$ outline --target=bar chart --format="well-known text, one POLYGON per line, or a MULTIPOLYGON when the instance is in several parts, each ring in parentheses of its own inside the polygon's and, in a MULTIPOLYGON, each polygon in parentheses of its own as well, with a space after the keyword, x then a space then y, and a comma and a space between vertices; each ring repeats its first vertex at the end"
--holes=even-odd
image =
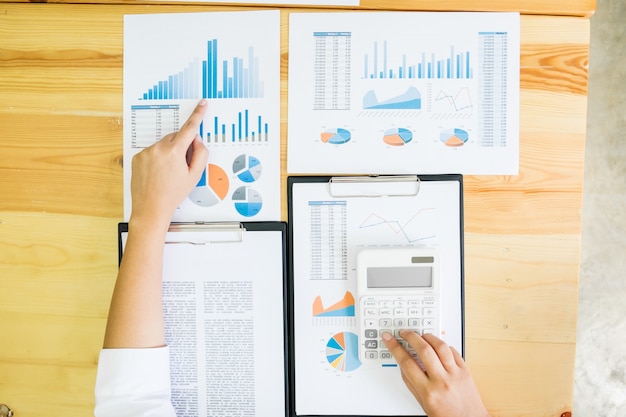
POLYGON ((258 115, 252 116, 249 109, 233 112, 230 118, 222 115, 208 117, 201 123, 199 134, 207 144, 232 143, 268 143, 270 132, 269 124, 262 115, 258 115))
POLYGON ((221 59, 218 54, 219 46, 218 39, 207 40, 205 59, 195 58, 181 71, 168 75, 163 79, 158 81, 149 89, 141 95, 140 100, 166 100, 207 98, 218 99, 264 98, 264 84, 260 77, 260 67, 259 58, 255 53, 253 46, 248 46, 245 56, 234 56, 228 59, 221 59))
POLYGON ((391 45, 386 41, 374 41, 369 53, 365 53, 363 58, 364 68, 362 78, 369 79, 470 79, 474 77, 474 72, 471 63, 471 51, 456 52, 454 46, 449 46, 449 53, 445 54, 423 51, 411 51, 390 53, 391 45))

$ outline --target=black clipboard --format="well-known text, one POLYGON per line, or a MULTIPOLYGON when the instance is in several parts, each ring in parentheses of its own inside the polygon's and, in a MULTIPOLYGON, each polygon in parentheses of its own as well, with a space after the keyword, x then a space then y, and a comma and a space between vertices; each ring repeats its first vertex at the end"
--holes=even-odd
MULTIPOLYGON (((259 415, 288 415, 289 406, 288 301, 287 223, 268 220, 267 222, 171 223, 165 242, 163 298, 167 343, 170 347, 172 402, 179 415, 204 415, 202 409, 210 408, 214 412, 232 412, 232 407, 259 415)), ((121 261, 129 223, 119 223, 118 228, 119 256, 121 261)))
POLYGON ((290 295, 289 314, 291 320, 289 332, 290 370, 290 417, 319 416, 413 416, 425 414, 403 383, 397 368, 389 371, 373 370, 355 360, 354 344, 358 343, 356 306, 354 257, 360 246, 404 247, 414 245, 435 245, 445 253, 441 263, 446 265, 446 294, 442 293, 442 326, 444 339, 464 355, 463 177, 459 174, 439 175, 367 176, 288 176, 288 198, 290 295))

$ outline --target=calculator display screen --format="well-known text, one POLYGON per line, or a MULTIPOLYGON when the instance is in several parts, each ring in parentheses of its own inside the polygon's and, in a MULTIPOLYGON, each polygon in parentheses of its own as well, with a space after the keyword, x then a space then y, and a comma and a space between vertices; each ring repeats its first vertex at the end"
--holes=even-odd
POLYGON ((427 288, 433 286, 432 266, 408 266, 406 267, 371 267, 367 268, 367 284, 368 288, 427 288))

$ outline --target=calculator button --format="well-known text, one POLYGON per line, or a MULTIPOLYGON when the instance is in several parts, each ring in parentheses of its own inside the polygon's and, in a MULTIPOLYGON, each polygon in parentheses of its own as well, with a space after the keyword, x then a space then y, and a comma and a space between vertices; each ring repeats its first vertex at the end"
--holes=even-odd
POLYGON ((400 329, 396 329, 395 331, 394 329, 394 335, 396 339, 401 339, 400 333, 401 331, 400 329))
POLYGON ((365 341, 364 345, 366 349, 377 349, 378 347, 378 341, 376 340, 365 340, 365 341))
POLYGON ((392 301, 388 300, 379 300, 378 303, 379 307, 384 308, 391 308, 393 305, 392 301))
POLYGON ((435 311, 434 308, 428 307, 427 308, 423 308, 422 313, 423 311, 423 316, 426 317, 433 316, 435 311))
POLYGON ((392 325, 392 320, 389 318, 383 318, 379 320, 379 327, 384 328, 390 328, 392 325))
POLYGON ((392 331, 390 330, 384 329, 386 330, 380 330, 381 338, 384 334, 388 334, 393 335, 392 331))
POLYGON ((376 327, 377 320, 375 319, 365 319, 365 327, 368 328, 376 327))
POLYGON ((422 306, 422 300, 408 300, 407 303, 409 307, 415 307, 422 306))
POLYGON ((421 333, 422 335, 429 334, 435 334, 435 330, 432 328, 424 328, 421 333))
POLYGON ((435 304, 435 300, 424 300, 423 303, 424 306, 434 306, 435 304))
POLYGON ((412 307, 408 309, 408 313, 407 311, 409 317, 421 317, 422 311, 422 309, 417 307, 412 307))
POLYGON ((406 327, 407 323, 406 324, 406 319, 402 318, 395 318, 393 321, 394 327, 399 328, 401 328, 406 327))
POLYGON ((407 311, 405 308, 401 308, 398 307, 394 308, 394 316, 405 316, 407 315, 407 311))
POLYGON ((368 359, 377 359, 378 357, 378 352, 376 351, 366 351, 365 354, 365 358, 368 359))
POLYGON ((379 315, 382 316, 392 316, 393 313, 391 308, 381 308, 379 311, 379 315))
POLYGON ((412 327, 413 328, 419 327, 421 320, 417 318, 409 318, 407 322, 408 327, 412 327))
POLYGON ((377 316, 377 310, 374 308, 366 308, 364 311, 364 316, 367 317, 373 317, 377 316))
POLYGON ((397 300, 393 302, 394 306, 394 307, 399 308, 405 308, 406 306, 406 301, 401 300, 397 300))
POLYGON ((425 318, 424 320, 423 318, 423 323, 422 323, 424 328, 433 328, 435 325, 435 319, 433 318, 425 318))
POLYGON ((378 337, 378 333, 376 329, 366 329, 364 333, 365 334, 365 338, 376 338, 378 337))
POLYGON ((364 306, 365 307, 375 307, 379 304, 374 300, 368 300, 363 302, 364 306))
POLYGON ((385 350, 380 352, 380 358, 383 359, 392 359, 392 356, 391 352, 385 350))

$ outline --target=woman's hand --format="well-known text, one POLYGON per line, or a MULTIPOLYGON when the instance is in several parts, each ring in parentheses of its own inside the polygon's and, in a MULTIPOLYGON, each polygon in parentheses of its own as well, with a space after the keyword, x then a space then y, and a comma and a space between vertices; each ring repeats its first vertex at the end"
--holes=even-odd
POLYGON ((424 368, 404 349, 392 335, 388 333, 383 334, 383 340, 400 367, 405 384, 418 401, 429 417, 489 417, 490 415, 483 404, 468 367, 459 353, 436 336, 428 334, 421 337, 413 331, 403 330, 400 334, 417 354, 424 368))
POLYGON ((133 158, 131 186, 132 204, 132 211, 130 223, 139 223, 147 227, 155 227, 166 230, 177 207, 194 188, 207 164, 208 151, 201 141, 197 133, 207 107, 207 100, 201 100, 189 118, 179 131, 165 136, 158 142, 142 151, 133 158))

